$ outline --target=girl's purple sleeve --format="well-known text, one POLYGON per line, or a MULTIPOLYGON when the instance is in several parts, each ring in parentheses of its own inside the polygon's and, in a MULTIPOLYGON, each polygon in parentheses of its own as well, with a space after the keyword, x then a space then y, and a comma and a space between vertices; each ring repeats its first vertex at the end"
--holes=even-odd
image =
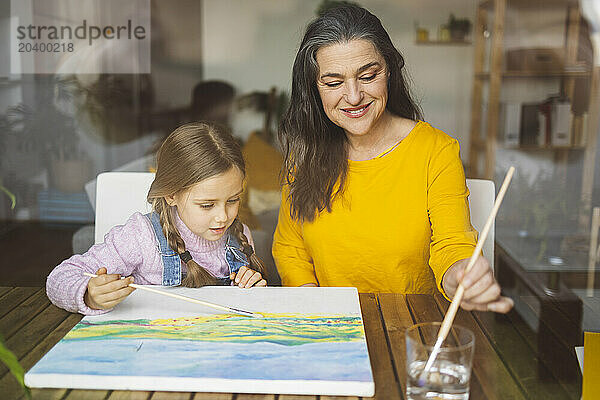
POLYGON ((129 276, 143 264, 144 256, 149 257, 143 253, 155 249, 153 232, 146 218, 139 213, 134 213, 125 224, 113 227, 106 235, 103 242, 93 246, 85 253, 81 255, 74 255, 57 266, 49 275, 46 282, 46 289, 48 297, 53 304, 70 312, 76 312, 86 315, 99 315, 110 310, 93 310, 85 304, 84 297, 90 277, 84 276, 82 272, 95 273, 100 267, 105 267, 109 274, 120 274, 124 276, 129 276))

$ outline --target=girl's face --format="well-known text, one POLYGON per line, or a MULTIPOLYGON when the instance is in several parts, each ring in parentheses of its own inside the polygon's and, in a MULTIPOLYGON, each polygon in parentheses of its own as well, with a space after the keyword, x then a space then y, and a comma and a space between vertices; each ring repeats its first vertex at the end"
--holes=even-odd
POLYGON ((177 207, 178 214, 187 227, 196 235, 208 240, 215 241, 221 238, 237 216, 243 187, 243 174, 237 167, 233 167, 227 171, 211 177, 197 183, 188 189, 166 198, 168 204, 177 207))
POLYGON ((317 86, 326 115, 333 123, 342 128, 349 137, 355 135, 359 136, 371 132, 377 125, 385 111, 388 98, 387 82, 388 76, 385 60, 369 40, 353 40, 348 42, 334 44, 319 49, 316 53, 316 59, 319 69, 317 80, 317 86))

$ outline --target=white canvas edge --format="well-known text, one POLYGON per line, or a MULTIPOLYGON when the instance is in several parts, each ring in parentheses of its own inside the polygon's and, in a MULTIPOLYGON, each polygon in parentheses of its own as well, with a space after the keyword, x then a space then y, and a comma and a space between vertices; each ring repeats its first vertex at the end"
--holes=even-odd
MULTIPOLYGON (((374 397, 375 391, 371 358, 371 354, 367 351, 367 358, 370 366, 371 380, 363 382, 353 381, 301 380, 277 380, 205 378, 117 376, 80 375, 33 373, 29 372, 25 374, 25 384, 30 387, 41 388, 56 388, 112 390, 168 391, 191 392, 262 393, 311 395, 374 397), (67 386, 58 384, 61 380, 69 382, 67 386), (227 389, 223 390, 223 384, 227 389)), ((365 334, 364 343, 367 348, 365 323, 358 294, 357 287, 341 287, 315 288, 309 287, 303 289, 310 290, 347 291, 352 292, 361 320, 362 327, 365 334)), ((281 287, 260 288, 263 289, 284 289, 281 287)))
POLYGON ((26 373, 25 378, 25 384, 30 387, 41 388, 64 388, 64 385, 57 385, 58 382, 68 380, 68 387, 74 389, 127 390, 201 392, 225 392, 224 387, 227 393, 267 393, 309 395, 351 396, 372 397, 375 391, 374 382, 303 380, 269 380, 206 378, 145 377, 135 376, 108 376, 86 375, 40 374, 34 374, 26 373))

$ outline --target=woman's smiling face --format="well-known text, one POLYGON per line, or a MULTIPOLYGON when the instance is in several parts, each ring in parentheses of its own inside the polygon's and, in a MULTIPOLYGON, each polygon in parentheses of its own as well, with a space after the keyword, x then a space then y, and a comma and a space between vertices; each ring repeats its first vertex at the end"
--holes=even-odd
POLYGON ((359 136, 367 134, 376 126, 385 111, 388 98, 388 91, 387 87, 388 73, 384 59, 369 40, 353 40, 348 42, 338 43, 320 48, 315 55, 318 66, 317 86, 326 115, 335 124, 343 129, 350 136, 359 136))

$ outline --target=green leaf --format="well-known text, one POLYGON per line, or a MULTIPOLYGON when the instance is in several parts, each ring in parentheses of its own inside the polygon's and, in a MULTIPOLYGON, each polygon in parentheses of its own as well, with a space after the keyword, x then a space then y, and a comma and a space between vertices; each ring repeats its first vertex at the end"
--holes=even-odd
POLYGON ((14 194, 9 191, 4 186, 0 184, 0 191, 4 192, 11 200, 11 209, 14 209, 16 204, 16 198, 14 194))
POLYGON ((29 388, 25 386, 24 379, 24 371, 22 367, 19 363, 16 357, 4 344, 3 340, 0 337, 0 360, 8 367, 10 371, 15 377, 25 392, 28 398, 31 399, 31 394, 29 388))

